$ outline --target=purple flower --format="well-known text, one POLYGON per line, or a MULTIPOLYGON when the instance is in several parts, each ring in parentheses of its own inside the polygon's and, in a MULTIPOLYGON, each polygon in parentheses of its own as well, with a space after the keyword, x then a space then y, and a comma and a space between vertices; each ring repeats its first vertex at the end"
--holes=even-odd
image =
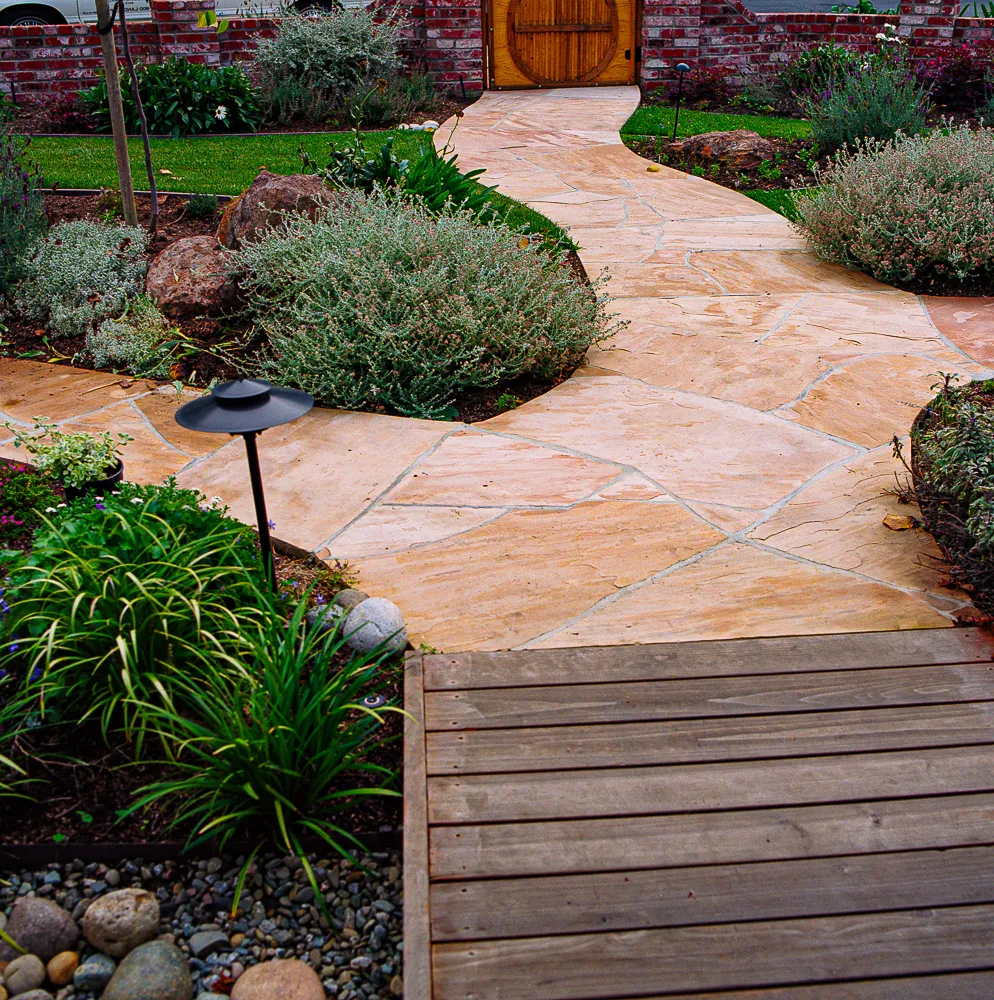
POLYGON ((105 510, 106 508, 104 504, 99 503, 95 503, 95 508, 98 510, 105 510))
POLYGON ((317 595, 315 599, 315 603, 319 606, 325 604, 326 600, 323 595, 317 595))
POLYGON ((276 525, 274 521, 270 520, 266 523, 268 523, 268 527, 271 529, 275 529, 276 525))
POLYGON ((30 681, 35 682, 41 677, 42 673, 41 668, 35 667, 30 676, 30 681))

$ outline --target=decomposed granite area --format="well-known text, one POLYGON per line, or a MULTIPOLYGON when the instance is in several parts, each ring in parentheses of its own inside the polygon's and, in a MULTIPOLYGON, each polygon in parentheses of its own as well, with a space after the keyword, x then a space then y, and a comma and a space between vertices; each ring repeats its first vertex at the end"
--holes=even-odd
MULTIPOLYGON (((905 435, 941 370, 971 378, 990 374, 992 306, 979 299, 921 299, 815 258, 783 218, 737 193, 667 167, 655 172, 622 145, 617 131, 638 104, 638 89, 621 87, 489 93, 467 110, 453 137, 462 169, 485 167, 487 182, 569 227, 590 276, 608 272, 612 310, 630 323, 622 333, 589 353, 588 364, 556 389, 512 411, 473 426, 319 409, 292 425, 265 433, 260 442, 270 508, 278 536, 320 554, 350 561, 364 588, 400 604, 414 641, 443 651, 627 643, 949 626, 967 598, 944 585, 933 542, 922 530, 891 531, 881 523, 887 513, 910 513, 896 498, 891 438, 905 435)), ((241 442, 182 431, 172 422, 177 393, 140 382, 123 389, 111 375, 5 359, 0 361, 0 412, 21 423, 40 413, 88 429, 126 430, 136 438, 126 453, 127 477, 151 482, 175 471, 181 483, 221 496, 237 516, 254 521, 241 442)))

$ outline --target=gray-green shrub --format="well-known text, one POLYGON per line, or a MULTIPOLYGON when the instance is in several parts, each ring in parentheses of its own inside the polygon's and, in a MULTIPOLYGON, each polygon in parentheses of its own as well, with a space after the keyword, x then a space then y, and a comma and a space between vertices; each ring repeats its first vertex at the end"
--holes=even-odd
POLYGON ((550 377, 577 364, 589 346, 615 332, 602 301, 572 276, 564 254, 551 255, 502 223, 481 224, 465 211, 434 216, 424 206, 377 192, 341 191, 334 207, 313 221, 295 216, 240 252, 238 265, 245 273, 242 283, 257 330, 267 336, 270 347, 257 364, 259 375, 306 390, 326 404, 351 409, 385 409, 420 417, 452 416, 452 400, 461 390, 486 386, 528 371, 550 377))
POLYGON ((866 138, 885 140, 893 139, 900 133, 908 135, 917 134, 925 130, 930 101, 926 86, 918 80, 902 52, 885 50, 875 54, 829 84, 825 91, 813 94, 805 100, 806 111, 811 124, 812 135, 821 152, 829 153, 866 138))
POLYGON ((816 175, 820 190, 811 197, 797 200, 797 226, 823 258, 863 270, 886 282, 925 291, 933 283, 985 280, 994 287, 994 128, 972 130, 964 125, 947 132, 940 130, 928 136, 899 137, 892 142, 861 140, 816 175))
POLYGON ((39 185, 40 179, 37 168, 28 162, 26 155, 29 140, 0 131, 0 295, 5 294, 24 273, 25 255, 29 248, 45 230, 46 222, 42 192, 39 185))
POLYGON ((26 276, 17 288, 17 302, 26 316, 40 322, 47 322, 50 333, 56 337, 83 336, 104 318, 121 315, 129 298, 143 292, 147 264, 143 256, 148 246, 148 236, 143 229, 81 220, 58 224, 52 228, 47 236, 34 244, 25 265, 26 276))
POLYGON ((370 11, 361 6, 338 9, 320 17, 305 17, 292 13, 282 19, 277 37, 262 42, 255 55, 254 72, 264 113, 269 120, 284 121, 296 118, 320 120, 342 109, 347 98, 355 94, 364 79, 390 76, 401 65, 398 50, 401 23, 395 18, 376 19, 370 11))
POLYGON ((166 318, 152 299, 145 295, 139 295, 129 301, 121 316, 104 320, 99 327, 87 333, 86 346, 96 366, 117 365, 136 375, 149 377, 164 376, 168 371, 171 343, 179 336, 179 332, 166 318))

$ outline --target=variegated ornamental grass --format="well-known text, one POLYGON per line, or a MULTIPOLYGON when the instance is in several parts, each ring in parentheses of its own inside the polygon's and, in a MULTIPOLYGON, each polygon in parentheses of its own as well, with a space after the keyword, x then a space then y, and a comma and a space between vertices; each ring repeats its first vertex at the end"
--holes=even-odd
POLYGON ((969 285, 970 290, 994 291, 994 128, 971 129, 964 125, 914 137, 900 135, 892 142, 865 140, 839 154, 828 167, 818 172, 819 192, 812 197, 798 200, 797 227, 822 258, 867 272, 883 282, 918 291, 955 290, 957 285, 969 285))

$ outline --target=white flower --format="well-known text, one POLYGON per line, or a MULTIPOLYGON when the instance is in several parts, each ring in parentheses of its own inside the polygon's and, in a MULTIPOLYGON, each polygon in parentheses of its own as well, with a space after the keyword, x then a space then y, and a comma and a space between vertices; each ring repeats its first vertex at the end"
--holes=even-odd
POLYGON ((57 508, 65 508, 67 505, 65 503, 61 503, 57 505, 57 508))
MULTIPOLYGON (((45 511, 47 513, 53 513, 57 511, 57 508, 53 507, 47 507, 45 511)), ((62 506, 64 505, 59 505, 62 506)))
POLYGON ((212 497, 210 502, 215 505, 223 503, 222 497, 218 496, 212 497))
POLYGON ((130 501, 132 504, 140 504, 143 502, 140 498, 136 497, 132 497, 130 501))
POLYGON ((224 121, 227 116, 227 108, 223 105, 219 105, 216 110, 214 114, 215 118, 219 121, 224 121))
POLYGON ((95 496, 94 499, 95 501, 100 502, 104 500, 104 498, 101 494, 101 496, 95 496))

